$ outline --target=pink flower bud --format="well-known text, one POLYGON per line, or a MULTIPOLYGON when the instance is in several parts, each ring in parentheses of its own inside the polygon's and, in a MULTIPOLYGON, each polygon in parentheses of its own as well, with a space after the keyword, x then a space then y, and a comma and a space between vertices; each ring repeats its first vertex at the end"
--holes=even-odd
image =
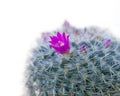
POLYGON ((105 47, 109 47, 111 44, 111 39, 107 39, 105 40, 104 41, 104 45, 105 47))
POLYGON ((66 19, 63 24, 63 26, 67 27, 71 25, 69 23, 66 19))
POLYGON ((80 51, 85 52, 87 52, 87 48, 86 45, 83 44, 80 48, 80 51))

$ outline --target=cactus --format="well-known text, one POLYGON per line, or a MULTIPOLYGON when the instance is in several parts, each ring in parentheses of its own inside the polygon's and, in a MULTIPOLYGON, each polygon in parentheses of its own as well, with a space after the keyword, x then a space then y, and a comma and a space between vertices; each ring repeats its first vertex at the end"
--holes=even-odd
POLYGON ((79 29, 72 26, 66 21, 65 22, 62 27, 50 33, 47 33, 38 40, 38 45, 33 51, 27 67, 26 81, 27 93, 30 96, 120 96, 120 42, 111 35, 107 30, 99 28, 100 27, 88 27, 79 29))

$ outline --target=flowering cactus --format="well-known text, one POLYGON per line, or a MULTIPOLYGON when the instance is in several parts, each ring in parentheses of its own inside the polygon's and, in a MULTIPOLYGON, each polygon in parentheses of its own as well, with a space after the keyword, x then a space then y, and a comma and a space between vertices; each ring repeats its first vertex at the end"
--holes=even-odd
POLYGON ((50 38, 50 41, 44 41, 43 39, 43 43, 39 43, 38 47, 33 50, 32 55, 32 56, 29 61, 29 65, 27 67, 26 81, 27 91, 27 95, 30 96, 120 96, 120 42, 114 38, 104 30, 100 28, 96 27, 89 27, 82 29, 78 29, 72 26, 67 22, 67 27, 66 25, 66 21, 60 29, 54 31, 49 37, 47 34, 47 38, 50 38))

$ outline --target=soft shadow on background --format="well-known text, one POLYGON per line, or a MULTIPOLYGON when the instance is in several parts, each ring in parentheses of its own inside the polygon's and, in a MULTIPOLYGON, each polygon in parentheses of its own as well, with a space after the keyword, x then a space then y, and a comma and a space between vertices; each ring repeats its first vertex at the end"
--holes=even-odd
POLYGON ((40 37, 40 33, 43 32, 55 30, 55 29, 60 27, 64 20, 68 20, 71 24, 77 27, 94 26, 98 26, 109 29, 118 38, 120 38, 120 9, 119 4, 120 6, 120 1, 118 0, 58 0, 6 0, 1 0, 0 3, 0 56, 0 87, 1 93, 0 91, 0 96, 22 96, 23 90, 23 74, 25 69, 26 63, 26 61, 30 53, 30 48, 31 50, 37 44, 35 43, 36 39, 40 37))

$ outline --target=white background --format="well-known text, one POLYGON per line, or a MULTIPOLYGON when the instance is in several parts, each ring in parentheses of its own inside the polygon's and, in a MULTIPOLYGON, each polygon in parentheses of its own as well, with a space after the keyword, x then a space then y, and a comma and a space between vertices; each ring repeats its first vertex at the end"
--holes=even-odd
POLYGON ((0 0, 0 96, 22 96, 23 90, 23 73, 25 69, 26 61, 30 53, 29 54, 30 50, 34 45, 35 47, 35 42, 38 37, 40 37, 40 32, 51 31, 59 27, 60 27, 64 20, 68 20, 71 24, 78 27, 82 27, 91 25, 95 25, 106 28, 110 29, 114 34, 116 37, 120 37, 120 7, 120 0, 0 0))

